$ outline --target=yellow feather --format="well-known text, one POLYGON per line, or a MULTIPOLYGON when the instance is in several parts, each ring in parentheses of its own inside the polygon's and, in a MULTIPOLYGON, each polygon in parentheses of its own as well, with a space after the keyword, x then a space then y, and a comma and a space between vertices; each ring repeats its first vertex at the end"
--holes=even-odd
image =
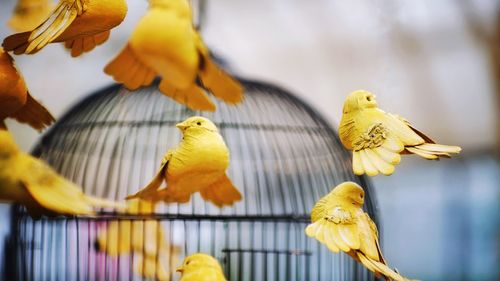
POLYGON ((396 153, 388 150, 383 147, 378 147, 373 150, 378 154, 378 155, 388 163, 395 165, 399 164, 401 157, 399 153, 396 153))
POLYGON ((419 149, 415 147, 407 147, 406 149, 410 152, 418 155, 424 158, 429 160, 433 160, 438 159, 438 156, 419 149))
POLYGON ((332 232, 334 226, 332 225, 328 225, 325 230, 324 233, 324 243, 328 248, 329 250, 334 252, 337 253, 341 250, 335 241, 335 237, 332 232))
POLYGON ((360 152, 359 150, 361 162, 365 171, 367 175, 372 176, 374 176, 378 174, 379 172, 376 168, 371 162, 369 157, 366 152, 366 150, 361 150, 360 152))
POLYGON ((371 163, 375 166, 378 171, 385 175, 391 175, 394 171, 394 166, 386 162, 385 159, 381 158, 373 149, 367 149, 365 150, 364 150, 371 163))
POLYGON ((365 172, 363 165, 361 160, 360 151, 353 151, 353 162, 352 164, 354 173, 357 175, 363 175, 365 172))

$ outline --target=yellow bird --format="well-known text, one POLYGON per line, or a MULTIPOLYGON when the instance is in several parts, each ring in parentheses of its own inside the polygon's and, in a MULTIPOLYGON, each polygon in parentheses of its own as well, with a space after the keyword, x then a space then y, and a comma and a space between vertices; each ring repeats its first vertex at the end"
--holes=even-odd
POLYGON ((193 26, 191 10, 187 0, 149 0, 149 10, 140 21, 133 32, 127 44, 118 56, 111 61, 104 69, 105 73, 109 74, 118 82, 122 83, 129 89, 133 90, 150 84, 156 76, 160 76, 162 80, 159 86, 160 91, 166 95, 194 110, 214 111, 216 107, 202 88, 203 87, 217 97, 228 103, 233 104, 240 102, 243 97, 243 89, 241 85, 221 69, 213 62, 201 37, 193 26), (196 82, 201 79, 201 86, 196 82))
POLYGON ((416 129, 406 120, 398 116, 385 112, 377 107, 377 103, 373 94, 366 91, 361 90, 351 93, 346 99, 343 109, 343 113, 339 128, 339 134, 342 144, 348 149, 353 151, 353 170, 356 175, 361 175, 365 173, 370 176, 376 176, 379 172, 387 176, 394 172, 396 166, 401 160, 400 153, 413 153, 430 160, 437 159, 441 157, 450 157, 450 155, 461 151, 461 147, 437 144, 421 132, 416 129))
POLYGON ((364 203, 364 190, 357 184, 353 182, 345 182, 335 187, 330 193, 319 200, 313 208, 311 216, 312 224, 308 225, 305 230, 306 235, 316 239, 337 254, 340 250, 346 253, 358 262, 362 263, 366 268, 375 273, 377 277, 383 276, 388 280, 397 280, 399 281, 408 280, 388 267, 384 259, 379 244, 377 227, 368 214, 361 209, 364 203))
POLYGON ((46 164, 42 161, 20 151, 9 132, 4 130, 0 130, 0 201, 14 202, 25 205, 29 213, 34 217, 39 218, 42 214, 49 215, 55 215, 59 214, 72 215, 90 215, 94 214, 94 208, 99 207, 122 207, 117 203, 102 199, 86 196, 79 187, 59 175, 46 164))
POLYGON ((0 129, 6 129, 4 121, 7 118, 13 118, 20 122, 29 124, 32 127, 40 131, 54 122, 54 118, 45 107, 44 107, 30 95, 27 89, 23 78, 17 69, 11 56, 0 48, 0 129))
POLYGON ((30 30, 36 28, 39 24, 43 22, 52 11, 54 7, 52 0, 18 0, 11 18, 8 22, 8 25, 14 30, 18 32, 22 32, 30 30))
MULTIPOLYGON (((149 220, 122 220, 109 222, 105 230, 99 231, 96 242, 99 250, 112 257, 118 257, 118 256, 132 253, 139 258, 134 271, 139 275, 148 280, 155 279, 161 281, 168 281, 175 265, 178 261, 177 258, 180 252, 180 247, 172 246, 165 240, 165 234, 160 222, 156 220, 151 219, 149 220)), ((126 213, 134 215, 146 215, 154 213, 155 204, 149 201, 134 199, 127 202, 126 213)))
POLYGON ((75 57, 90 51, 107 40, 110 34, 110 30, 122 22, 127 12, 126 0, 60 0, 59 4, 45 21, 31 31, 15 34, 8 37, 3 41, 3 46, 6 51, 14 51, 15 54, 32 54, 39 51, 48 44, 54 42, 64 42, 66 47, 71 50, 71 55, 75 57))
POLYGON ((216 259, 209 255, 201 253, 197 253, 192 255, 185 258, 183 264, 176 270, 182 274, 180 281, 227 281, 223 273, 223 271, 220 265, 216 259))
POLYGON ((168 151, 161 164, 159 171, 153 180, 144 188, 137 193, 126 198, 140 198, 148 200, 184 203, 189 202, 192 193, 200 192, 202 197, 220 207, 231 205, 242 198, 241 194, 234 186, 226 174, 229 163, 229 151, 216 126, 209 120, 203 117, 195 116, 187 119, 183 122, 176 125, 182 132, 183 138, 177 148, 168 151), (167 184, 166 188, 159 189, 164 180, 167 184))

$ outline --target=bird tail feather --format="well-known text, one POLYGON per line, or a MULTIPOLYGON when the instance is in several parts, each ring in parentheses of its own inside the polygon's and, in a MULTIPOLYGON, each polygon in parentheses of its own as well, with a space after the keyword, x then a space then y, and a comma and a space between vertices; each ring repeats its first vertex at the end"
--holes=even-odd
POLYGON ((358 251, 357 252, 357 256, 362 264, 366 266, 367 268, 371 270, 376 274, 380 274, 384 276, 386 280, 408 281, 410 280, 402 276, 390 268, 386 265, 378 261, 376 261, 365 256, 362 252, 358 251))
POLYGON ((27 123, 36 130, 40 131, 51 125, 55 120, 54 118, 48 110, 36 100, 28 93, 27 99, 26 103, 21 110, 20 110, 11 116, 21 123, 27 123))
POLYGON ((93 50, 97 46, 103 44, 108 39, 110 35, 110 31, 105 31, 95 35, 91 35, 77 38, 72 40, 65 41, 65 47, 71 50, 71 57, 77 57, 84 53, 93 50))
POLYGON ((219 207, 223 207, 225 205, 231 205, 238 201, 242 199, 242 195, 241 194, 232 183, 228 177, 224 175, 216 182, 204 189, 200 192, 203 199, 207 200, 212 202, 219 207))
POLYGON ((141 62, 136 56, 133 50, 128 43, 121 52, 104 68, 104 72, 114 78, 118 82, 122 83, 130 90, 135 90, 142 86, 146 86, 151 84, 156 75, 155 71, 141 62))
POLYGON ((197 86, 195 83, 189 87, 185 89, 177 89, 175 88, 165 80, 161 80, 159 87, 159 90, 165 95, 170 97, 180 103, 185 105, 189 108, 193 110, 210 111, 215 111, 216 107, 204 90, 197 86))
POLYGON ((458 154, 461 150, 461 148, 457 146, 452 146, 430 143, 426 143, 411 147, 406 147, 406 150, 410 152, 418 155, 426 159, 431 160, 439 159, 439 157, 446 157, 448 158, 452 156, 449 154, 458 154))

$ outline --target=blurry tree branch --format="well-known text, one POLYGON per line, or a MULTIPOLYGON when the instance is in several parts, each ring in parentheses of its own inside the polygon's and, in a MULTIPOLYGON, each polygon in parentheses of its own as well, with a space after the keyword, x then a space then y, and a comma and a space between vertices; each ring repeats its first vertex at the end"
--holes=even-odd
POLYGON ((471 33, 476 39, 479 42, 483 44, 489 57, 490 67, 493 81, 494 81, 496 104, 497 123, 496 128, 496 150, 497 156, 500 152, 500 122, 498 121, 500 118, 500 5, 496 5, 495 17, 489 30, 481 20, 482 18, 475 7, 471 0, 461 0, 457 2, 462 13, 463 13, 464 19, 471 33))

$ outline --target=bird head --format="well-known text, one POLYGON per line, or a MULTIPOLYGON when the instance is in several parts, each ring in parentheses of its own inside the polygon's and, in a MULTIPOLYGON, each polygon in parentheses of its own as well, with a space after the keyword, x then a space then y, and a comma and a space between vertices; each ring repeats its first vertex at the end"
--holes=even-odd
POLYGON ((191 117, 180 123, 176 124, 176 127, 180 129, 183 134, 186 134, 187 132, 196 133, 200 133, 209 131, 212 132, 218 132, 218 130, 214 123, 209 120, 209 119, 203 117, 197 116, 193 116, 195 117, 191 117))
POLYGON ((14 154, 18 152, 18 147, 14 141, 10 133, 6 130, 0 130, 0 158, 7 158, 14 154))
POLYGON ((348 95, 344 103, 343 112, 343 113, 347 113, 352 112, 358 110, 369 108, 375 108, 377 107, 376 96, 374 95, 370 92, 363 90, 357 90, 348 95))
POLYGON ((222 269, 217 260, 211 256, 206 254, 200 253, 196 253, 192 255, 185 258, 182 265, 176 269, 176 271, 182 273, 186 271, 193 270, 205 267, 209 267, 214 268, 221 271, 222 273, 222 269))
POLYGON ((334 188, 332 192, 334 195, 348 199, 353 205, 359 206, 363 206, 364 202, 365 193, 361 186, 360 186, 356 183, 348 181, 340 184, 334 188))

